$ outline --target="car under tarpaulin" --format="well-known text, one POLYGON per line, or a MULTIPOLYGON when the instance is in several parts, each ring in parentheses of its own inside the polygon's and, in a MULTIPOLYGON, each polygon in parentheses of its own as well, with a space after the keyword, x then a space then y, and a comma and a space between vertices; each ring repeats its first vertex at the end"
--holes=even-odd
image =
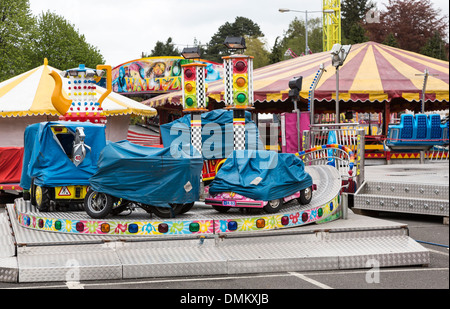
POLYGON ((36 123, 27 127, 24 134, 24 155, 21 179, 20 183, 21 187, 28 190, 31 186, 31 179, 33 178, 36 185, 40 186, 51 187, 73 185, 89 185, 89 178, 95 173, 100 152, 106 146, 105 131, 105 126, 86 122, 53 121, 49 122, 36 123), (73 143, 75 139, 77 127, 82 127, 85 135, 84 142, 86 146, 86 155, 80 164, 76 165, 72 160, 73 143))
POLYGON ((303 161, 293 154, 283 153, 278 153, 273 151, 235 150, 227 159, 223 164, 209 188, 209 193, 212 195, 224 192, 233 192, 255 200, 268 201, 284 198, 306 188, 311 187, 313 183, 312 177, 306 172, 303 161))
MULTIPOLYGON (((201 115, 202 131, 202 141, 203 149, 202 153, 205 159, 218 159, 228 157, 234 149, 233 111, 229 110, 214 110, 201 115)), ((160 130, 164 147, 169 147, 173 142, 178 143, 189 144, 191 137, 190 129, 191 115, 185 115, 185 116, 167 124, 161 125, 160 130)), ((264 149, 264 146, 259 136, 259 132, 255 122, 252 121, 250 112, 245 111, 245 121, 246 149, 264 149)))
POLYGON ((159 207, 170 207, 170 204, 182 204, 194 202, 199 200, 201 175, 203 160, 200 154, 190 145, 187 150, 181 147, 163 148, 156 148, 141 146, 125 141, 114 143, 109 143, 103 150, 98 161, 98 170, 90 179, 90 183, 93 190, 131 201, 159 207))

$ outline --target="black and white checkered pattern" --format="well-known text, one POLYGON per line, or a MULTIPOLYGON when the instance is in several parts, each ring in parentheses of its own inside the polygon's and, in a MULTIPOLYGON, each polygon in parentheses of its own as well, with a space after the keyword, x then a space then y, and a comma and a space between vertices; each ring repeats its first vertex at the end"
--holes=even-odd
POLYGON ((237 150, 245 150, 245 124, 240 124, 234 123, 233 129, 234 135, 234 149, 237 150))
POLYGON ((232 106, 233 104, 233 71, 232 60, 230 59, 224 59, 224 95, 225 105, 228 106, 232 106))
POLYGON ((197 66, 199 67, 196 67, 196 87, 197 103, 197 107, 200 108, 206 108, 206 98, 205 77, 205 68, 201 66, 197 66))
POLYGON ((201 153, 202 153, 202 142, 201 121, 201 114, 193 114, 195 113, 191 114, 191 143, 194 148, 201 153))

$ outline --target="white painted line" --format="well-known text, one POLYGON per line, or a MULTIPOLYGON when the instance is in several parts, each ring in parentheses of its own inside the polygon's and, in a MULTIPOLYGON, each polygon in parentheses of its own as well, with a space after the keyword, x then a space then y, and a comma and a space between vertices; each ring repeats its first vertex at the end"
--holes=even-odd
POLYGON ((68 288, 69 289, 84 289, 84 285, 79 282, 75 281, 68 281, 67 280, 66 285, 68 288))
MULTIPOLYGON (((305 279, 311 280, 325 287, 331 288, 323 284, 305 276, 294 272, 289 273, 269 274, 236 276, 220 277, 183 278, 173 279, 169 278, 165 279, 145 280, 145 278, 139 279, 133 279, 136 281, 130 281, 128 282, 119 280, 114 282, 96 283, 98 282, 90 282, 82 284, 77 283, 82 287, 97 286, 132 285, 136 285, 160 283, 192 282, 199 281, 230 280, 243 279, 264 278, 293 276, 299 275, 301 279, 305 279)), ((407 269, 409 268, 391 269, 380 269, 380 273, 405 272, 449 271, 449 268, 432 268, 422 267, 420 268, 415 268, 407 269)), ((363 270, 347 271, 334 271, 308 272, 307 276, 339 275, 358 274, 367 274, 367 269, 363 270)), ((58 288, 68 286, 63 284, 59 285, 39 285, 12 287, 3 289, 23 289, 58 288)), ((132 279, 122 279, 125 280, 134 280, 132 279)))
POLYGON ((323 289, 333 289, 333 288, 317 281, 299 273, 294 272, 290 272, 290 274, 297 277, 314 285, 323 289))

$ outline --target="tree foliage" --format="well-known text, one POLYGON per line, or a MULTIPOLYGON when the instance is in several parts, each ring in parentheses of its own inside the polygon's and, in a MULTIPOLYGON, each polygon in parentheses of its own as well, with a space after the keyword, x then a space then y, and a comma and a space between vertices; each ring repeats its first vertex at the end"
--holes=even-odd
POLYGON ((366 32, 370 40, 378 42, 393 41, 389 36, 394 36, 399 48, 419 53, 423 50, 424 47, 437 32, 443 40, 448 29, 447 16, 441 17, 439 13, 433 6, 430 0, 389 0, 385 11, 381 11, 379 23, 365 23, 366 32))
POLYGON ((172 39, 170 36, 165 43, 161 42, 162 41, 157 41, 154 48, 149 55, 144 56, 146 57, 169 56, 180 56, 180 52, 175 46, 173 42, 172 44, 172 39))
POLYGON ((259 25, 255 23, 251 20, 245 17, 237 16, 234 22, 231 23, 227 22, 219 27, 218 31, 213 35, 211 39, 207 45, 203 58, 209 60, 218 62, 222 62, 222 56, 230 55, 230 51, 223 45, 227 36, 246 36, 249 38, 254 38, 263 37, 264 35, 261 31, 259 25))
POLYGON ((367 0, 342 0, 341 5, 341 10, 342 20, 341 24, 342 38, 344 44, 354 44, 363 42, 367 41, 367 37, 365 35, 365 31, 362 25, 362 21, 364 20, 366 15, 369 10, 375 7, 375 6, 371 1, 367 0))
POLYGON ((37 33, 32 43, 34 51, 33 64, 35 66, 42 65, 44 57, 48 59, 51 65, 62 70, 75 67, 82 63, 89 67, 95 68, 98 64, 103 64, 104 60, 98 49, 90 44, 86 42, 85 36, 81 34, 66 20, 62 17, 54 13, 47 12, 41 14, 37 19, 37 33))
POLYGON ((443 60, 447 60, 447 55, 446 42, 442 39, 442 35, 437 31, 435 31, 433 36, 428 40, 425 46, 421 49, 421 53, 428 56, 439 59, 443 60))
POLYGON ((44 58, 48 59, 50 65, 62 70, 75 67, 82 63, 89 67, 94 67, 98 64, 104 64, 104 58, 96 47, 86 42, 85 36, 81 34, 64 18, 54 13, 46 12, 37 17, 33 16, 29 7, 29 0, 1 0, 0 5, 0 82, 38 66, 44 64, 44 58))
POLYGON ((34 24, 34 19, 30 10, 28 0, 0 0, 0 7, 0 81, 4 80, 19 74, 31 68, 30 55, 32 49, 29 43, 30 39, 33 34, 34 24))
MULTIPOLYGON (((275 63, 284 59, 286 51, 290 49, 298 56, 304 54, 306 49, 306 31, 305 22, 296 18, 289 24, 288 29, 284 32, 283 37, 277 37, 270 56, 271 63, 275 63)), ((308 19, 308 45, 311 52, 315 53, 323 51, 322 28, 322 23, 320 18, 308 19)))

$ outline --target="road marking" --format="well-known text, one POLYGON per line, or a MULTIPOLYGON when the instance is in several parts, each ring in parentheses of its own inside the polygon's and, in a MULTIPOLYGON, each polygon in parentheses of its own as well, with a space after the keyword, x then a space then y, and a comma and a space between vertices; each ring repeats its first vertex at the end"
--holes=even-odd
MULTIPOLYGON (((447 256, 449 256, 449 252, 443 252, 430 249, 426 249, 429 250, 431 252, 447 256)), ((448 251, 448 248, 447 249, 448 251)))
POLYGON ((69 290, 70 289, 84 289, 84 285, 79 282, 75 281, 68 281, 65 283, 69 290))
MULTIPOLYGON (((93 286, 103 286, 126 285, 136 285, 160 283, 192 282, 199 281, 230 280, 259 278, 282 277, 293 276, 295 272, 285 273, 266 275, 267 274, 257 275, 236 276, 224 277, 215 277, 193 278, 166 279, 146 280, 142 278, 144 280, 137 279, 134 281, 128 282, 119 280, 116 282, 106 282, 101 283, 91 282, 79 285, 83 287, 93 286)), ((367 274, 367 269, 363 270, 335 271, 308 272, 307 275, 310 276, 337 275, 360 274, 367 274)), ((422 268, 402 269, 380 269, 380 273, 405 272, 439 271, 449 271, 449 268, 434 268, 420 267, 422 268)), ((41 285, 23 286, 3 288, 1 289, 23 289, 58 288, 67 286, 63 283, 59 285, 41 285)), ((313 279, 308 278, 309 280, 313 279)))
POLYGON ((310 283, 323 289, 333 289, 333 288, 329 286, 319 282, 306 276, 299 273, 294 272, 290 272, 290 274, 299 278, 310 283))

